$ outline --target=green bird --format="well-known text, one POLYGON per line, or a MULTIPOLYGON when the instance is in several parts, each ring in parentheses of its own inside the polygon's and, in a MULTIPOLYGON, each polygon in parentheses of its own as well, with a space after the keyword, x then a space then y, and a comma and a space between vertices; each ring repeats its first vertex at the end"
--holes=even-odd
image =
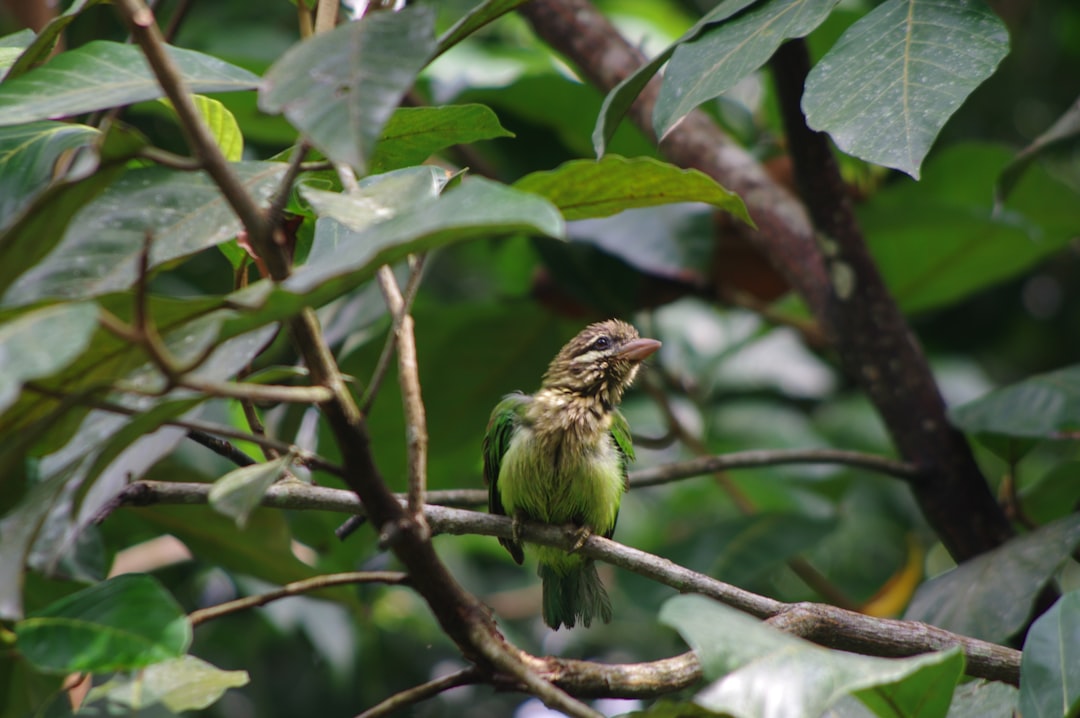
MULTIPOLYGON (((484 475, 489 487, 489 511, 513 518, 514 539, 499 539, 519 565, 524 559, 519 525, 525 520, 571 526, 577 534, 576 551, 592 533, 612 537, 627 479, 627 464, 635 458, 628 422, 616 408, 644 359, 659 349, 660 341, 640 337, 634 327, 617 319, 589 325, 561 349, 548 367, 538 391, 531 396, 520 393, 509 394, 493 410, 483 444, 484 475)), ((591 559, 553 547, 533 546, 539 562, 538 572, 543 584, 543 618, 551 628, 574 627, 579 619, 587 628, 598 615, 606 623, 612 615, 610 602, 591 559)))

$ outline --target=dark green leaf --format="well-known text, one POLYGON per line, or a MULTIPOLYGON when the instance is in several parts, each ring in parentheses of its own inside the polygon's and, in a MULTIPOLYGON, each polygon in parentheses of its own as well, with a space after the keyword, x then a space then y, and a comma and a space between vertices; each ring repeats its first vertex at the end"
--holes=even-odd
POLYGON ((606 217, 627 209, 683 202, 705 202, 720 207, 746 222, 752 224, 741 199, 698 170, 685 170, 649 157, 629 159, 615 155, 608 155, 598 160, 575 160, 565 163, 554 170, 532 173, 513 183, 515 188, 544 196, 560 209, 567 220, 606 217))
MULTIPOLYGON (((12 125, 85 113, 157 98, 164 94, 156 78, 151 72, 138 46, 98 40, 60 54, 46 65, 0 85, 0 125, 12 125)), ((169 47, 169 53, 192 92, 228 92, 255 88, 259 80, 257 76, 213 57, 189 50, 169 47)))
POLYGON ((0 654, 0 695, 4 696, 4 701, 0 702, 0 718, 25 718, 40 715, 35 711, 41 711, 52 699, 68 703, 67 694, 60 689, 65 677, 39 672, 20 657, 15 651, 3 650, 0 654))
POLYGON ((946 715, 953 688, 963 672, 964 658, 960 649, 900 659, 887 659, 829 650, 779 631, 743 613, 700 596, 680 596, 667 601, 660 612, 661 621, 677 630, 694 650, 707 678, 716 681, 697 696, 695 702, 712 710, 737 716, 768 718, 775 716, 818 716, 847 694, 855 694, 872 709, 886 703, 895 711, 887 715, 931 717, 946 715))
POLYGON ((371 173, 378 173, 419 164, 435 153, 448 147, 501 137, 513 137, 513 134, 500 125, 498 118, 490 108, 477 104, 435 107, 399 108, 387 123, 375 148, 371 164, 371 173))
POLYGON ((1061 716, 1076 716, 1080 708, 1080 675, 1076 672, 1080 663, 1080 592, 1074 591, 1064 595, 1044 614, 1035 621, 1025 639, 1022 659, 1019 701, 1020 713, 1026 718, 1057 718, 1061 716))
POLYGON ((97 129, 83 125, 55 122, 40 122, 8 128, 0 128, 0 217, 3 224, 18 216, 31 199, 51 183, 56 173, 58 161, 71 155, 72 150, 89 144, 101 134, 97 129))
POLYGON ((657 135, 662 138, 683 117, 699 105, 718 96, 767 62, 785 39, 805 36, 825 20, 838 0, 768 0, 729 21, 707 27, 693 40, 680 44, 671 57, 653 113, 653 123, 657 135))
POLYGON ((83 10, 98 4, 103 0, 75 0, 64 12, 51 19, 12 65, 5 79, 10 80, 45 62, 53 51, 62 33, 83 10))
POLYGON ((788 559, 812 548, 836 526, 835 520, 810 517, 791 513, 764 513, 753 516, 741 517, 724 522, 720 527, 719 539, 715 545, 720 547, 710 574, 726 582, 742 586, 782 564, 788 559))
POLYGON ((1002 21, 980 0, 956 0, 950 3, 933 0, 886 0, 853 25, 808 75, 802 104, 809 126, 829 133, 841 149, 864 160, 898 169, 918 178, 922 161, 945 122, 977 86, 990 76, 1008 51, 1008 34, 1002 21))
POLYGON ((126 574, 101 583, 66 597, 16 624, 17 650, 33 664, 43 670, 66 673, 82 671, 103 672, 138 668, 183 655, 191 642, 191 627, 183 611, 172 596, 156 579, 144 574, 126 574))
POLYGON ((681 44, 694 40, 703 30, 711 25, 722 22, 758 0, 723 0, 707 13, 678 39, 650 61, 637 69, 623 80, 605 96, 592 136, 595 154, 599 158, 605 155, 609 143, 618 125, 642 90, 681 44))
POLYGON ((6 409, 17 399, 19 390, 24 382, 53 374, 67 365, 83 352, 97 328, 98 309, 92 302, 55 305, 26 313, 0 325, 0 412, 6 409))
POLYGON ((1043 587, 1080 543, 1080 516, 1073 515, 1011 540, 1002 546, 967 561, 956 568, 921 584, 904 616, 905 619, 923 621, 960 634, 1002 644, 1021 629, 1030 615, 1034 601, 1043 587))
POLYGON ((347 163, 362 174, 366 173, 377 139, 402 98, 435 50, 434 12, 426 5, 413 5, 399 12, 374 12, 355 22, 345 23, 332 31, 315 36, 291 48, 267 72, 260 93, 259 107, 266 112, 282 114, 330 159, 347 163))
POLYGON ((1080 138, 1080 100, 1077 100, 1053 125, 1017 154, 1016 158, 1002 171, 995 186, 995 197, 998 204, 1004 203, 1030 164, 1041 156, 1046 156, 1070 146, 1075 146, 1080 138))
POLYGON ((321 252, 283 283, 285 289, 298 294, 338 294, 373 276, 378 267, 404 258, 407 254, 474 237, 524 232, 560 237, 564 234, 564 225, 558 210, 544 199, 480 178, 467 178, 460 187, 446 193, 417 211, 403 213, 355 234, 333 220, 319 220, 316 230, 316 243, 326 242, 338 251, 321 252))
POLYGON ((1017 707, 1018 691, 1014 686, 995 681, 974 680, 961 684, 955 691, 947 718, 1015 718, 1014 712, 1017 707))
POLYGON ((68 477, 63 472, 58 472, 48 480, 35 483, 21 500, 0 522, 0 619, 20 619, 23 613, 22 592, 24 567, 28 553, 41 524, 54 504, 68 477))
POLYGON ((1015 384, 997 389, 972 402, 951 409, 950 418, 955 425, 967 433, 978 435, 986 434, 1043 439, 1074 437, 1080 433, 1080 364, 1028 378, 1015 384))
MULTIPOLYGON (((90 297, 129 287, 137 277, 137 258, 143 248, 147 231, 153 234, 149 263, 154 266, 191 254, 234 237, 242 225, 214 182, 205 174, 151 167, 129 171, 75 217, 59 245, 50 256, 20 277, 2 298, 6 306, 26 304, 48 297, 90 297)), ((278 186, 287 165, 274 162, 243 162, 230 165, 246 189, 260 202, 267 202, 278 186)))
POLYGON ((122 707, 128 711, 139 711, 159 703, 174 713, 204 709, 216 702, 229 688, 245 686, 250 680, 246 670, 225 671, 191 655, 184 656, 154 664, 136 673, 115 676, 106 683, 92 689, 86 697, 85 704, 89 706, 101 701, 112 707, 122 707))
POLYGON ((275 460, 239 468, 227 473, 216 481, 210 491, 208 498, 210 506, 220 513, 234 520, 239 528, 244 529, 250 514, 259 504, 267 489, 284 475, 292 461, 292 456, 284 456, 275 460))
POLYGON ((440 37, 435 55, 440 55, 480 28, 528 1, 529 0, 484 0, 466 14, 440 37))

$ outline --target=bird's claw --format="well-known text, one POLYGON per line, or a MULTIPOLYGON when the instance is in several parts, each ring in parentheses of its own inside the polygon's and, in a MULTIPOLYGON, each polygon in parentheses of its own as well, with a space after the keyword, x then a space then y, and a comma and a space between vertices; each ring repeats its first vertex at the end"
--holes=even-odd
POLYGON ((575 553, 583 547, 585 543, 591 536, 593 532, 591 528, 587 526, 573 526, 570 530, 570 534, 574 539, 574 543, 569 552, 571 553, 575 553))

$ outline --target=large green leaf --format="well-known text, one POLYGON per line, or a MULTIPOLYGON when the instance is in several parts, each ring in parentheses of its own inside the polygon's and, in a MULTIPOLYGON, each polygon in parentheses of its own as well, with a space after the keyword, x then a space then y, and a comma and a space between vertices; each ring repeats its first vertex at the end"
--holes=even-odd
POLYGON ((42 28, 40 32, 18 57, 11 67, 5 79, 10 80, 45 62, 53 51, 64 30, 70 25, 83 10, 98 4, 104 0, 75 0, 64 12, 53 18, 42 28))
MULTIPOLYGON (((129 287, 137 277, 137 258, 143 248, 147 231, 154 235, 150 255, 151 267, 189 255, 234 237, 242 226, 215 183, 206 174, 151 167, 129 171, 99 198, 81 210, 72 221, 58 247, 44 260, 22 275, 3 296, 2 304, 8 306, 25 304, 49 297, 90 297, 129 287)), ((273 162, 243 162, 230 165, 245 187, 259 202, 267 202, 280 183, 286 164, 273 162)))
POLYGON ((1057 718, 1061 716, 1076 716, 1080 710, 1080 673, 1076 670, 1080 664, 1080 592, 1074 591, 1063 596, 1044 614, 1035 621, 1024 642, 1021 670, 1019 705, 1021 714, 1026 718, 1057 718))
POLYGON ((653 121, 657 136, 662 137, 683 117, 699 105, 720 95, 769 60, 781 43, 788 39, 806 35, 826 19, 838 0, 768 0, 729 21, 708 26, 693 40, 680 44, 671 57, 654 110, 653 121))
POLYGON ((945 717, 955 685, 963 672, 964 657, 960 648, 908 658, 886 659, 830 650, 781 632, 731 608, 697 595, 671 598, 661 610, 661 621, 677 630, 696 653, 706 677, 715 681, 696 697, 696 703, 714 711, 740 718, 769 718, 785 716, 820 716, 844 696, 853 694, 879 716, 916 716, 920 718, 945 717))
POLYGON ((1070 148, 1076 148, 1080 143, 1080 99, 1078 99, 1047 129, 1016 155, 1015 159, 1002 171, 995 186, 995 195, 999 203, 1005 201, 1032 162, 1042 157, 1050 159, 1058 155, 1068 156, 1070 148))
POLYGON ((360 232, 353 232, 333 220, 320 219, 316 227, 316 244, 327 242, 335 251, 321 251, 283 283, 284 289, 301 294, 338 294, 373 276, 378 267, 402 259, 409 253, 433 248, 469 238, 523 232, 563 237, 564 224, 558 210, 544 199, 480 178, 467 178, 461 186, 412 212, 406 212, 371 226, 360 232))
POLYGON ((597 157, 603 157, 619 123, 643 89, 681 44, 694 40, 708 26, 722 22, 758 0, 723 0, 701 18, 677 40, 647 63, 641 66, 624 79, 605 96, 592 135, 594 150, 597 157))
POLYGON ((1076 233, 1075 195, 1037 166, 1031 169, 1017 185, 1006 208, 996 212, 993 203, 993 181, 1011 156, 1005 148, 989 145, 965 144, 953 146, 934 156, 926 166, 923 179, 918 182, 905 178, 888 186, 859 208, 859 217, 872 252, 894 296, 906 312, 917 312, 951 303, 1026 271, 1039 261, 1064 247, 1076 233))
POLYGON ((97 327, 98 308, 91 303, 58 304, 29 312, 0 324, 0 414, 15 401, 23 382, 54 374, 78 357, 88 345, 97 327))
POLYGON ((484 0, 467 13, 442 35, 439 39, 436 55, 441 54, 461 41, 480 28, 528 1, 529 0, 484 0))
POLYGON ((922 161, 945 122, 977 86, 990 76, 1008 51, 1008 34, 1002 21, 980 0, 886 0, 853 25, 808 75, 802 105, 810 127, 829 133, 841 149, 867 161, 899 169, 918 179, 922 161))
POLYGON ((1015 384, 997 389, 973 401, 950 410, 950 419, 960 429, 974 435, 993 435, 1042 439, 1054 439, 1080 436, 1080 364, 1028 378, 1015 384))
POLYGON ((490 108, 476 104, 436 107, 398 108, 386 124, 376 146, 371 163, 371 172, 382 172, 419 164, 433 154, 448 147, 501 137, 513 137, 513 134, 500 125, 498 118, 490 108))
POLYGON ((1019 691, 1013 686, 1002 682, 981 680, 973 680, 957 686, 947 718, 1015 718, 1019 691))
POLYGON ((265 112, 282 114, 330 159, 347 163, 361 173, 366 173, 376 141, 402 98, 435 50, 434 12, 426 5, 413 5, 399 12, 376 12, 300 43, 289 50, 267 71, 260 93, 259 107, 265 112))
POLYGON ((134 713, 160 703, 173 713, 205 709, 214 703, 230 688, 245 686, 249 681, 248 672, 241 670, 225 671, 191 655, 183 656, 153 664, 135 673, 115 676, 107 682, 92 689, 86 697, 85 706, 95 706, 99 701, 115 710, 134 713))
POLYGON ((0 129, 0 224, 6 224, 17 216, 33 197, 49 185, 54 178, 59 160, 69 155, 73 149, 87 145, 101 134, 97 129, 83 125, 57 122, 41 122, 0 129))
POLYGON ((954 569, 920 585, 905 615, 905 619, 924 621, 957 633, 993 642, 1003 643, 1023 627, 1041 590, 1080 543, 1080 516, 1072 515, 1012 540, 1000 547, 969 560, 954 569))
POLYGON ((615 155, 608 155, 598 160, 571 160, 552 170, 529 174, 514 183, 514 188, 544 196, 559 208, 567 220, 606 217, 628 209, 683 202, 704 202, 720 207, 748 223, 752 223, 741 199, 698 170, 686 170, 662 161, 644 157, 631 159, 615 155))
MULTIPOLYGON (((161 97, 164 93, 137 46, 115 42, 98 40, 60 54, 47 64, 0 85, 0 125, 13 125, 86 113, 161 97)), ((258 77, 249 72, 202 53, 169 47, 169 53, 191 92, 226 92, 252 89, 258 85, 258 77)))
MULTIPOLYGON (((305 187, 300 188, 300 195, 310 203, 319 217, 332 219, 346 226, 356 233, 407 211, 412 211, 424 204, 435 200, 447 182, 447 173, 442 169, 431 166, 407 168, 365 178, 359 182, 359 191, 351 194, 332 192, 305 187)), ((330 246, 320 241, 313 246, 308 262, 318 262, 321 253, 339 251, 336 245, 330 246)))
POLYGON ((17 650, 33 664, 44 670, 66 673, 82 671, 103 672, 138 668, 183 655, 191 641, 191 627, 183 611, 172 596, 156 579, 144 574, 128 574, 119 576, 68 596, 16 624, 17 650))

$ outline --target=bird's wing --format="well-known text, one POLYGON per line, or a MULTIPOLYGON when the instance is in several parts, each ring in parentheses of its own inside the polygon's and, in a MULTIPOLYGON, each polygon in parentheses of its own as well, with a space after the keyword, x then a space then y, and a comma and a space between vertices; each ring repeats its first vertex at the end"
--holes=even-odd
MULTIPOLYGON (((628 480, 628 464, 636 459, 629 425, 622 413, 615 409, 612 413, 611 435, 621 455, 621 470, 625 489, 629 489, 628 480)), ((614 521, 611 528, 604 536, 610 539, 616 526, 614 521)))
MULTIPOLYGON (((508 448, 515 431, 520 424, 526 408, 531 401, 531 397, 520 393, 506 395, 494 409, 490 418, 483 444, 484 477, 489 489, 489 513, 506 515, 499 490, 498 481, 502 459, 508 448)), ((518 564, 523 563, 524 556, 521 544, 510 539, 499 538, 500 543, 507 549, 518 564)))

